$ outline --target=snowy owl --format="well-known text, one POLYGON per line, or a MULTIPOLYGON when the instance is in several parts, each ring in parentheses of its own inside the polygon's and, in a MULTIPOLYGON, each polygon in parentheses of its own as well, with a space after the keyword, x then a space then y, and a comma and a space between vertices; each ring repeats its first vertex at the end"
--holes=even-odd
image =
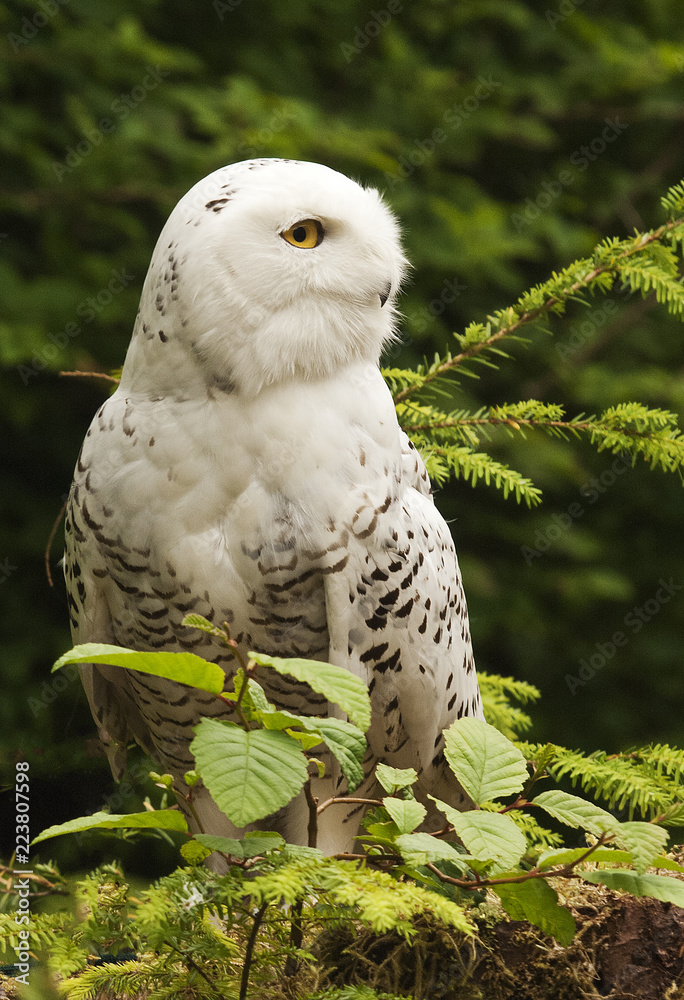
MULTIPOLYGON (((79 456, 67 510, 65 566, 74 643, 103 642, 144 650, 194 651, 232 671, 236 661, 209 636, 180 624, 193 611, 219 624, 226 620, 242 650, 329 661, 366 680, 373 715, 360 797, 373 793, 375 762, 418 770, 417 796, 429 806, 428 792, 461 806, 465 797, 445 766, 442 731, 457 717, 482 715, 463 589, 452 537, 433 501, 424 463, 398 424, 393 403, 378 366, 381 349, 394 335, 396 298, 406 266, 396 221, 378 193, 323 165, 266 158, 222 167, 194 186, 175 207, 155 247, 119 386, 93 419, 79 456)), ((127 744, 132 738, 177 780, 195 764, 188 746, 200 716, 223 717, 225 706, 213 697, 166 680, 101 664, 82 668, 83 684, 115 777, 123 772, 127 744)), ((326 714, 333 709, 307 686, 272 673, 262 681, 272 703, 303 714, 326 714)), ((330 854, 350 849, 358 830, 359 805, 323 812, 318 846, 330 854)), ((306 843, 308 813, 302 793, 268 822, 292 843, 306 843)), ((234 836, 238 833, 200 785, 194 805, 206 832, 234 836)), ((325 777, 313 792, 329 798, 332 778, 325 777)))

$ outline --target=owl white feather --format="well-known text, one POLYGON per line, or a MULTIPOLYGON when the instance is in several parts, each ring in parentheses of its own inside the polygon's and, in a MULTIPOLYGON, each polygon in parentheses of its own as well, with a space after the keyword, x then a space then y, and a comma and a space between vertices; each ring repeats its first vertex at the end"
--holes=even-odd
MULTIPOLYGON (((172 212, 154 251, 120 385, 94 417, 77 463, 67 514, 66 572, 74 642, 108 642, 139 649, 192 650, 232 671, 236 662, 208 636, 180 624, 189 611, 229 625, 242 650, 326 660, 349 670, 367 682, 373 711, 362 796, 372 793, 376 761, 419 771, 418 798, 430 792, 459 806, 464 795, 445 767, 442 730, 461 715, 482 715, 461 578, 451 535, 433 502, 423 462, 398 425, 393 403, 378 366, 381 349, 394 335, 396 297, 406 268, 397 224, 379 194, 320 164, 283 160, 252 160, 221 168, 193 187, 172 212)), ((94 665, 82 669, 83 684, 116 778, 124 768, 126 743, 132 738, 178 779, 194 764, 188 745, 201 715, 223 717, 223 704, 181 685, 114 667, 94 665)), ((333 709, 307 687, 274 674, 265 680, 267 695, 277 706, 323 715, 333 709)), ((358 828, 358 810, 324 811, 318 845, 331 854, 350 849, 358 828)), ((306 843, 307 810, 302 794, 269 822, 292 842, 306 843)), ((234 828, 201 787, 195 804, 205 831, 235 836, 234 828)), ((334 768, 315 790, 325 797, 344 786, 334 768)))

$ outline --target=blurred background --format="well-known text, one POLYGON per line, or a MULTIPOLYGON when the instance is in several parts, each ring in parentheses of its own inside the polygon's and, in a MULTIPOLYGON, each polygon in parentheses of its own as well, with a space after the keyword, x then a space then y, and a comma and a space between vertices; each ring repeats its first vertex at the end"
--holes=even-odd
MULTIPOLYGON (((16 0, 0 6, 0 328, 2 696, 0 700, 0 752, 6 788, 16 759, 27 756, 34 784, 32 832, 110 803, 114 812, 138 806, 143 785, 133 779, 118 790, 94 744, 95 731, 83 692, 73 676, 50 677, 51 663, 71 645, 61 571, 62 527, 57 530, 49 561, 55 586, 48 586, 43 553, 68 489, 81 440, 110 384, 94 378, 60 377, 59 371, 109 371, 123 362, 145 273, 157 236, 176 201, 195 182, 220 165, 258 155, 317 160, 382 190, 402 221, 406 250, 414 269, 401 300, 403 337, 385 362, 408 367, 454 343, 451 333, 514 301, 523 290, 590 250, 603 236, 623 236, 664 222, 659 196, 684 176, 684 19, 670 0, 550 0, 548 4, 515 0, 377 0, 224 0, 16 0)), ((469 604, 478 667, 531 682, 541 690, 530 739, 610 752, 651 741, 684 745, 684 551, 682 483, 677 476, 631 467, 578 441, 561 442, 530 432, 524 442, 493 436, 490 450, 543 488, 544 504, 531 511, 482 484, 449 483, 436 496, 456 538, 469 604), (617 647, 611 637, 620 630, 628 641, 617 647)), ((656 303, 616 291, 588 307, 572 305, 566 317, 511 348, 514 360, 454 385, 451 407, 472 407, 530 398, 565 403, 570 417, 633 399, 682 414, 684 407, 684 327, 656 303)), ((70 856, 63 837, 45 854, 70 856)))

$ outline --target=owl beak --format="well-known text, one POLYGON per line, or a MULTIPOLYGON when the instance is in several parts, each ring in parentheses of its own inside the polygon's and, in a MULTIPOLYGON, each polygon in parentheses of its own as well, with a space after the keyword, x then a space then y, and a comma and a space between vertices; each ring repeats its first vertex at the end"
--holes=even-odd
POLYGON ((388 282, 383 291, 379 295, 381 305, 383 308, 387 301, 391 291, 391 282, 388 282))

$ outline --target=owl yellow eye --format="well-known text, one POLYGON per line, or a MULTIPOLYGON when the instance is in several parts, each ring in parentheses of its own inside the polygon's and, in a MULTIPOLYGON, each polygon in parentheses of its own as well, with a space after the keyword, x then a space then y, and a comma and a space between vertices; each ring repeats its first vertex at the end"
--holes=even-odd
POLYGON ((313 248, 317 246, 322 242, 324 234, 323 228, 321 224, 318 220, 308 219, 297 223, 280 234, 284 240, 293 246, 303 248, 313 248))

